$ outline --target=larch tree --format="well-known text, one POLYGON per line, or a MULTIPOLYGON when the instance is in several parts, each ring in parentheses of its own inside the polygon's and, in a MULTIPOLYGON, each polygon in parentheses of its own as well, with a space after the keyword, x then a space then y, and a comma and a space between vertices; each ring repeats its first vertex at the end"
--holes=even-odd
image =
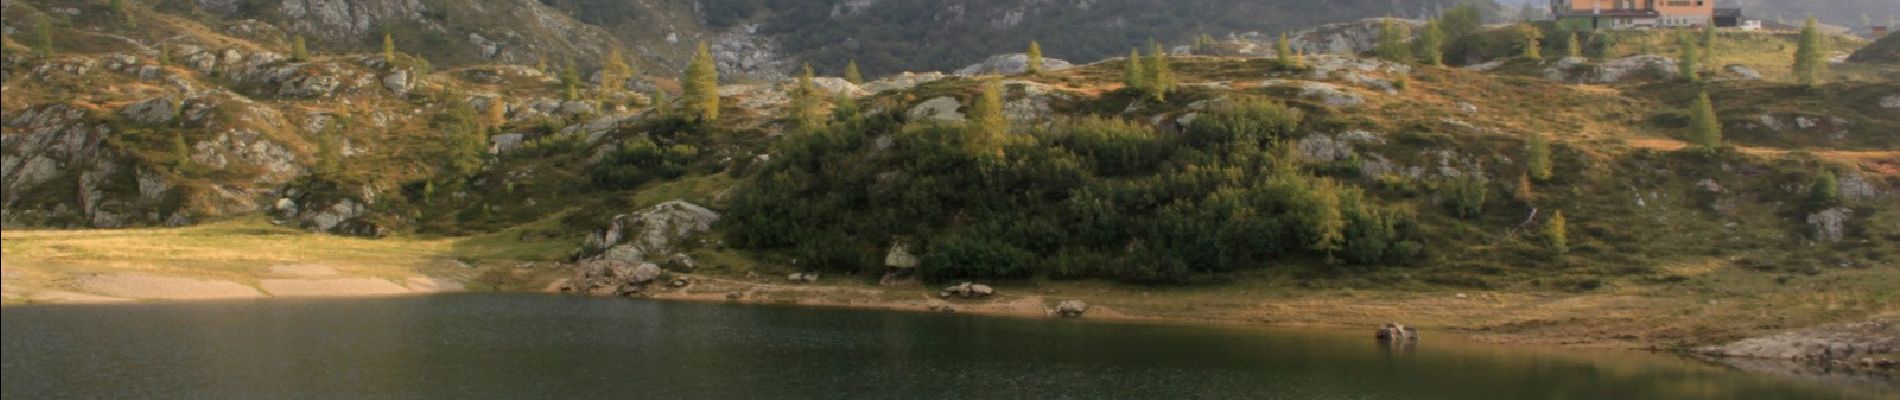
POLYGON ((1124 66, 1124 84, 1126 88, 1132 91, 1141 91, 1146 90, 1147 83, 1144 77, 1147 75, 1145 63, 1138 49, 1132 48, 1124 66))
POLYGON ((1150 87, 1150 94, 1155 101, 1165 101, 1166 94, 1174 90, 1176 83, 1166 51, 1160 43, 1156 42, 1152 46, 1154 52, 1148 63, 1148 70, 1149 74, 1146 79, 1150 87))
POLYGON ((1291 45, 1287 34, 1282 33, 1276 42, 1275 46, 1276 58, 1277 63, 1283 68, 1288 68, 1288 69, 1301 67, 1302 61, 1300 55, 1296 53, 1291 45))
POLYGON ((1685 81, 1693 82, 1698 80, 1699 59, 1698 52, 1699 46, 1694 43, 1687 34, 1678 35, 1678 43, 1681 50, 1678 62, 1678 78, 1685 81))
POLYGON ((1380 58, 1399 63, 1408 63, 1412 61, 1412 50, 1406 41, 1410 39, 1409 28, 1401 25, 1393 18, 1384 18, 1381 22, 1376 44, 1374 48, 1374 54, 1380 58))
POLYGON ((191 148, 179 130, 174 130, 172 136, 172 166, 174 171, 181 172, 186 168, 191 165, 192 161, 190 157, 191 153, 191 148))
POLYGON ((385 62, 394 63, 396 59, 395 55, 396 53, 396 48, 392 36, 386 32, 383 36, 382 51, 385 62))
POLYGON ((608 53, 603 61, 601 73, 601 88, 608 93, 615 93, 625 88, 628 80, 632 78, 634 70, 627 62, 618 48, 612 48, 608 53))
POLYGON ((864 84, 864 79, 859 69, 857 62, 853 59, 848 62, 844 72, 843 77, 846 81, 855 84, 864 84))
POLYGON ((310 56, 308 50, 305 38, 301 35, 296 35, 293 40, 290 57, 292 61, 301 62, 308 61, 310 56))
POLYGON ((43 14, 38 19, 35 29, 37 40, 37 44, 35 51, 40 58, 45 59, 50 59, 55 54, 54 43, 54 38, 50 19, 43 14))
POLYGON ((579 87, 580 83, 579 73, 571 62, 564 66, 560 79, 563 86, 563 94, 564 100, 571 101, 575 101, 580 100, 581 96, 579 87))
POLYGON ((1031 40, 1026 53, 1026 70, 1029 75, 1039 75, 1043 73, 1043 55, 1039 42, 1031 40))
POLYGON ((1537 181, 1547 181, 1553 177, 1551 153, 1548 137, 1540 133, 1533 133, 1527 146, 1526 163, 1529 177, 1537 181))
POLYGON ((1442 65, 1444 61, 1444 48, 1446 40, 1441 21, 1437 19, 1430 19, 1418 36, 1416 53, 1420 63, 1427 65, 1442 65))
POLYGON ((1582 57, 1583 53, 1582 46, 1577 33, 1573 31, 1568 33, 1565 43, 1566 57, 1582 57))
POLYGON ((1560 255, 1567 254, 1568 250, 1567 241, 1567 222, 1561 210, 1553 211, 1552 215, 1543 225, 1541 231, 1541 236, 1545 243, 1554 254, 1560 255))
POLYGON ((1809 87, 1818 87, 1824 80, 1826 65, 1824 44, 1822 36, 1818 30, 1816 18, 1810 16, 1806 21, 1801 32, 1793 66, 1793 70, 1798 82, 1809 87))
POLYGON ((1541 32, 1538 28, 1526 24, 1519 27, 1520 31, 1524 33, 1525 42, 1522 54, 1522 58, 1530 60, 1540 60, 1543 58, 1542 53, 1542 41, 1543 37, 1541 32))
POLYGON ((1000 147, 1010 128, 1009 123, 1002 109, 1001 86, 1000 82, 990 81, 982 84, 982 89, 971 110, 970 120, 975 137, 969 142, 973 150, 986 153, 1000 151, 1000 147))
POLYGON ((685 91, 684 95, 692 116, 704 122, 713 122, 718 120, 720 104, 718 74, 717 67, 708 45, 701 41, 698 46, 698 50, 687 70, 684 81, 685 91))
POLYGON ((1694 143, 1700 150, 1713 153, 1722 145, 1722 134, 1719 120, 1714 110, 1709 96, 1706 91, 1698 95, 1692 106, 1691 115, 1694 143))
POLYGON ((1715 55, 1715 45, 1718 39, 1716 27, 1712 24, 1707 24, 1701 32, 1701 37, 1699 43, 1701 47, 1700 55, 1704 64, 1712 66, 1719 65, 1714 61, 1715 55))
POLYGON ((810 65, 806 63, 797 81, 797 86, 792 90, 791 97, 788 107, 788 116, 791 120, 793 129, 797 132, 802 133, 813 132, 823 127, 826 121, 825 116, 821 113, 820 104, 821 99, 819 91, 814 83, 814 73, 810 65))
POLYGON ((498 96, 489 102, 489 106, 486 112, 486 123, 493 129, 498 130, 508 122, 506 115, 508 106, 505 98, 498 96))

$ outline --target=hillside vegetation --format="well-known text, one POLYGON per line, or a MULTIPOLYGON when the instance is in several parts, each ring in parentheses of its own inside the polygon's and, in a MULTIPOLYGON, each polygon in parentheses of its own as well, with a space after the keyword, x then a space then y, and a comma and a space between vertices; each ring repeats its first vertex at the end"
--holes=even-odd
MULTIPOLYGON (((429 35, 392 31, 389 47, 283 34, 241 35, 286 21, 264 2, 161 2, 115 11, 104 0, 69 3, 9 1, 3 57, 4 224, 17 228, 149 228, 220 223, 197 233, 290 235, 289 229, 416 243, 426 252, 390 256, 433 269, 454 258, 483 268, 484 287, 542 289, 547 276, 507 269, 518 263, 699 260, 703 274, 822 272, 866 283, 888 271, 896 248, 916 257, 915 275, 933 283, 972 280, 1065 288, 1129 284, 1141 291, 1393 288, 1666 297, 1677 310, 1704 296, 1813 300, 1826 312, 1768 316, 1725 307, 1720 314, 1754 319, 1669 325, 1676 337, 1731 337, 1779 323, 1804 324, 1892 312, 1900 289, 1862 277, 1891 275, 1900 251, 1900 156, 1895 152, 1900 93, 1892 64, 1830 64, 1813 84, 1798 82, 1799 36, 1723 32, 1702 62, 1680 69, 1686 32, 1575 33, 1553 25, 1467 26, 1445 41, 1445 66, 1411 55, 1414 21, 1372 20, 1354 24, 1395 39, 1338 45, 1341 54, 1278 52, 1262 35, 1143 46, 1136 61, 1121 58, 1036 72, 1000 57, 990 75, 888 74, 860 83, 820 76, 805 80, 716 79, 719 45, 679 47, 677 56, 703 59, 697 81, 638 57, 624 69, 537 65, 539 58, 437 58, 429 35), (627 253, 649 207, 703 206, 719 221, 643 252, 627 253), (1572 53, 1556 44, 1573 33, 1593 47, 1572 53)), ((83 237, 37 232, 33 243, 7 244, 11 260, 100 262, 83 237)), ((1039 42, 1051 55, 1126 53, 1126 39, 1102 48, 1056 40, 1039 42)), ((753 1, 747 18, 708 22, 715 29, 775 18, 786 3, 753 1)), ((1823 56, 1848 55, 1866 42, 1825 37, 1823 56)), ((516 4, 528 11, 608 6, 576 1, 516 4)), ((1148 304, 1156 313, 1193 309, 1201 295, 1172 292, 1186 304, 1148 304)), ((664 35, 603 22, 610 35, 664 35)))

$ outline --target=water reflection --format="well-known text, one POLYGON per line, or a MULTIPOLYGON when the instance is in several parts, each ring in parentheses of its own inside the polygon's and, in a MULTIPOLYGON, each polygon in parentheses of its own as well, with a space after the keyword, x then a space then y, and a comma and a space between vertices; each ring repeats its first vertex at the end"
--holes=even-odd
POLYGON ((958 315, 659 302, 532 295, 463 295, 414 298, 312 301, 280 300, 219 303, 6 307, 0 334, 1 398, 89 397, 163 399, 438 398, 590 398, 632 396, 677 399, 716 398, 1059 398, 1513 399, 1536 398, 1605 399, 1678 398, 1769 399, 1891 398, 1897 391, 1817 384, 1644 354, 1480 345, 1437 334, 1423 342, 1377 341, 1360 332, 1119 324, 1082 320, 990 318, 958 315))

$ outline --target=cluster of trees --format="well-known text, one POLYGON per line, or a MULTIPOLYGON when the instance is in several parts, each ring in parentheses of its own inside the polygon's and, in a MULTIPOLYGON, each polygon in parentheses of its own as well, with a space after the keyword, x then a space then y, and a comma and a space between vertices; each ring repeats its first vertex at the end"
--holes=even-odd
POLYGON ((1151 56, 1143 57, 1138 48, 1131 49, 1124 68, 1124 84, 1127 89, 1141 93, 1156 101, 1165 101, 1166 94, 1174 90, 1178 84, 1170 66, 1169 56, 1161 44, 1157 42, 1151 44, 1151 56))
POLYGON ((876 114, 854 124, 835 124, 776 142, 774 161, 757 170, 732 196, 725 221, 729 244, 780 255, 820 268, 861 271, 878 270, 885 246, 898 239, 922 245, 920 272, 928 279, 999 278, 1102 278, 1149 283, 1180 283, 1236 271, 1267 268, 1284 259, 1328 260, 1339 266, 1399 263, 1424 251, 1413 210, 1386 204, 1361 190, 1313 171, 1289 143, 1307 122, 1299 111, 1274 102, 1242 101, 1206 114, 1183 135, 1164 135, 1143 124, 1092 117, 1061 121, 1051 128, 999 136, 989 113, 1001 111, 987 99, 995 89, 992 83, 972 109, 973 121, 959 124, 907 123, 899 113, 876 114))

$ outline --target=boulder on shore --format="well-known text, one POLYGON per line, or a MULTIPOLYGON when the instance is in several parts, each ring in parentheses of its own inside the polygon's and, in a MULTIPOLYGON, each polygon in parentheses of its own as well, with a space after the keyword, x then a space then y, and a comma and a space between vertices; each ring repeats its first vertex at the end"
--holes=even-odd
POLYGON ((1057 315, 1064 317, 1081 317, 1089 308, 1088 304, 1079 300, 1066 300, 1058 304, 1056 311, 1057 315))

